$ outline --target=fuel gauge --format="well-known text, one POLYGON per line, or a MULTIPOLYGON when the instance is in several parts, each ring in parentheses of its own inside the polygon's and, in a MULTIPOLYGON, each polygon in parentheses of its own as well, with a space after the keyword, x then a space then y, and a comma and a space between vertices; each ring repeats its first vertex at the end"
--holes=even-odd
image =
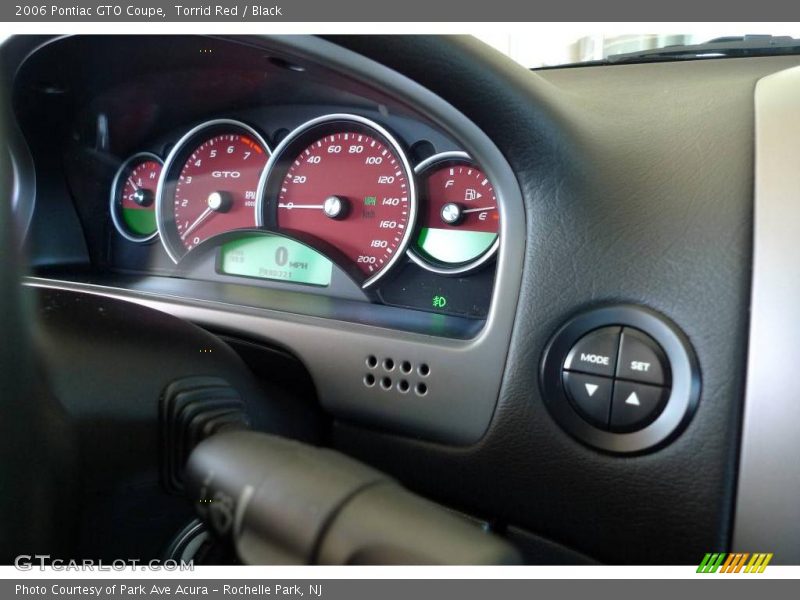
POLYGON ((435 155, 420 163, 415 170, 420 184, 420 217, 416 239, 409 249, 409 257, 422 267, 434 272, 444 274, 463 274, 477 269, 495 255, 499 244, 499 212, 494 188, 484 173, 464 152, 447 152, 435 155))

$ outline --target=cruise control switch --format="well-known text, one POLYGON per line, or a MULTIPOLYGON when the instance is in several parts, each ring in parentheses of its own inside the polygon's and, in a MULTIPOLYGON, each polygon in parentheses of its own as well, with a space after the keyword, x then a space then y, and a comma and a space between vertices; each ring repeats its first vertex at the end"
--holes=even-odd
POLYGON ((187 490, 197 503, 197 512, 216 534, 231 541, 240 560, 246 564, 517 564, 521 561, 515 549, 502 539, 485 531, 467 518, 409 492, 386 475, 337 452, 251 431, 230 431, 217 434, 200 443, 190 456, 186 473, 187 490))

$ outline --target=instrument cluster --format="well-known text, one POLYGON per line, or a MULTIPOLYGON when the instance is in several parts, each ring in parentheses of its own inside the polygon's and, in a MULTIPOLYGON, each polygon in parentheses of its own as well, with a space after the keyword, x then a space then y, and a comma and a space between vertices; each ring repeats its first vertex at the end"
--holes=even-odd
MULTIPOLYGON (((123 162, 111 184, 110 211, 115 233, 127 244, 160 244, 177 269, 200 248, 213 248, 217 253, 215 268, 218 274, 310 286, 329 287, 334 269, 342 270, 364 293, 379 293, 384 282, 391 296, 393 276, 411 264, 437 281, 452 279, 463 282, 472 275, 490 269, 499 246, 500 212, 494 187, 484 172, 464 151, 430 151, 423 158, 385 125, 357 114, 333 113, 312 118, 290 131, 285 130, 273 148, 257 127, 238 119, 216 119, 200 123, 181 136, 163 159, 152 152, 138 152, 123 162)), ((430 305, 417 307, 448 313, 448 297, 417 277, 400 285, 430 290, 430 305)), ((456 312, 482 316, 473 303, 472 308, 456 312)))

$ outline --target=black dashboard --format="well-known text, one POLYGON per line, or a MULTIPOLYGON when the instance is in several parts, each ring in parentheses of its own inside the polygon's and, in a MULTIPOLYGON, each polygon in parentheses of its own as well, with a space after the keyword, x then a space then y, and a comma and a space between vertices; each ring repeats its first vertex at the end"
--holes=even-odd
POLYGON ((796 56, 565 68, 530 72, 471 39, 433 36, 335 37, 80 36, 57 38, 16 38, 9 42, 14 70, 11 100, 17 128, 8 135, 16 181, 15 210, 29 258, 28 286, 127 301, 172 314, 232 341, 284 351, 306 369, 314 398, 333 423, 324 443, 389 472, 413 490, 476 517, 520 546, 531 562, 692 563, 696 554, 762 539, 769 529, 790 557, 798 541, 779 532, 757 499, 774 486, 752 457, 765 438, 753 420, 776 412, 744 407, 761 395, 747 379, 759 357, 748 344, 760 317, 752 308, 754 251, 768 236, 754 237, 760 176, 753 166, 777 146, 761 144, 754 97, 771 77, 800 65, 796 56), (741 525, 737 512, 747 510, 759 527, 741 525))
POLYGON ((520 272, 522 209, 517 186, 502 157, 486 158, 483 143, 472 149, 459 140, 469 125, 466 121, 449 130, 429 112, 429 102, 411 104, 399 100, 389 87, 406 83, 370 75, 361 80, 337 71, 333 63, 308 60, 291 47, 299 38, 285 38, 267 47, 255 39, 226 40, 202 37, 106 37, 50 39, 26 58, 16 77, 13 100, 21 133, 35 165, 35 201, 17 211, 29 218, 27 241, 34 274, 40 279, 96 291, 219 309, 214 329, 270 343, 297 356, 307 367, 323 402, 343 417, 454 443, 474 442, 484 433, 494 408, 513 313, 501 305, 513 302, 520 272), (448 419, 454 403, 463 406, 464 420, 448 419), (464 378, 463 367, 483 366, 464 378))

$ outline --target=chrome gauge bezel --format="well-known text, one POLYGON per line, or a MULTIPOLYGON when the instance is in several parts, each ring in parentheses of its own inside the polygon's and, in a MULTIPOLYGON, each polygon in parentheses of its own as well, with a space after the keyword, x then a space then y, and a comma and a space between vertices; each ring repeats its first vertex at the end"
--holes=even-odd
MULTIPOLYGON (((253 137, 265 150, 270 160, 273 153, 264 136, 251 126, 239 120, 222 118, 210 120, 197 125, 182 136, 172 149, 164 162, 156 193, 156 218, 159 236, 166 252, 172 261, 177 265, 188 252, 180 241, 173 239, 176 232, 172 205, 165 195, 174 190, 175 182, 189 155, 201 144, 218 131, 227 133, 237 129, 241 132, 253 137), (170 175, 175 168, 179 169, 171 179, 170 175)), ((201 244, 205 244, 218 236, 216 235, 202 241, 201 244)))
POLYGON ((343 113, 334 113, 320 116, 303 123, 288 134, 278 145, 273 152, 264 170, 258 187, 256 205, 256 222, 258 227, 272 229, 273 221, 266 217, 266 210, 273 210, 276 198, 266 198, 274 181, 282 181, 285 172, 277 172, 284 166, 291 163, 297 156, 285 156, 288 151, 294 150, 301 146, 305 147, 317 139, 306 138, 317 130, 338 124, 354 124, 386 143, 397 156, 404 170, 408 184, 409 212, 408 223, 398 247, 384 266, 377 272, 360 284, 362 289, 370 288, 392 270, 396 263, 405 255, 416 226, 418 200, 415 176, 406 152, 395 136, 384 127, 372 120, 358 115, 343 113))
MULTIPOLYGON (((410 244, 407 250, 407 256, 417 265, 431 272, 442 275, 459 275, 472 272, 480 268, 495 256, 500 246, 500 234, 498 233, 494 243, 482 254, 474 260, 466 263, 460 263, 452 267, 445 266, 431 258, 426 257, 416 250, 415 244, 410 244)), ((422 184, 425 173, 443 163, 450 162, 466 162, 478 169, 481 168, 468 153, 460 151, 448 151, 435 154, 420 162, 415 168, 415 175, 420 184, 420 189, 425 189, 422 184)), ((415 226, 414 237, 415 241, 418 234, 418 228, 415 226)))
POLYGON ((152 234, 145 236, 138 236, 129 232, 118 211, 121 207, 120 185, 124 182, 124 174, 130 171, 133 165, 148 161, 157 161, 161 166, 161 175, 163 176, 165 161, 159 156, 151 152, 138 152, 127 159, 121 164, 114 177, 110 190, 109 209, 113 224, 117 232, 125 239, 133 243, 142 244, 152 242, 159 236, 157 203, 158 199, 158 188, 160 184, 160 178, 155 191, 156 205, 153 209, 156 213, 156 219, 157 229, 152 234))

